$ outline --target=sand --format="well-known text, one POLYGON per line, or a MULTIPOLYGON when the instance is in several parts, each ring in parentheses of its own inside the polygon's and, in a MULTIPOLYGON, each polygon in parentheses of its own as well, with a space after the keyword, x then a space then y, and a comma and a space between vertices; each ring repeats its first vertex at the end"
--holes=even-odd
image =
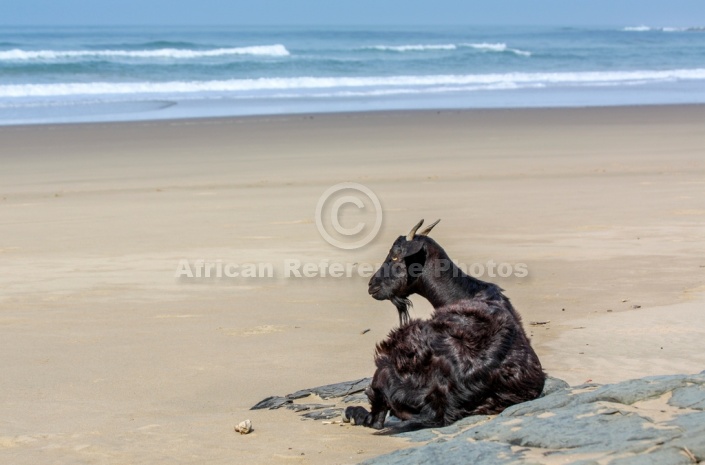
MULTIPOLYGON (((224 463, 349 464, 409 445, 403 439, 372 436, 367 429, 303 421, 291 411, 248 411, 265 396, 372 375, 374 346, 398 321, 393 305, 369 298, 364 277, 286 278, 281 270, 288 259, 311 264, 374 264, 383 260, 393 240, 422 218, 442 221, 431 234, 454 259, 468 265, 525 265, 526 276, 480 276, 501 285, 517 307, 548 373, 574 384, 590 380, 602 383, 649 375, 705 370, 705 106, 665 106, 576 109, 396 112, 0 128, 0 364, 0 463, 55 463, 224 463), (382 229, 373 241, 358 250, 342 250, 322 240, 313 217, 318 199, 330 186, 347 181, 363 184, 379 197, 383 212, 382 229), (273 278, 177 278, 180 262, 195 266, 198 260, 231 265, 270 264, 276 272, 273 278), (249 417, 256 431, 244 437, 233 432, 233 426, 249 417)), ((414 298, 413 317, 426 317, 431 309, 423 299, 414 298)), ((347 207, 347 227, 370 212, 347 207)))

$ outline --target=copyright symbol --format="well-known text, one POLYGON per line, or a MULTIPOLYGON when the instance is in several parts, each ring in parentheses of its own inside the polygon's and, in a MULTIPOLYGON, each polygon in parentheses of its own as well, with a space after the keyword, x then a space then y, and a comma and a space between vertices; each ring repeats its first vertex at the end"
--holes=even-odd
POLYGON ((382 224, 382 210, 380 202, 375 193, 365 186, 357 183, 345 182, 330 187, 321 195, 316 206, 315 219, 318 230, 322 237, 330 244, 338 248, 351 250, 359 248, 369 243, 378 233, 382 224))

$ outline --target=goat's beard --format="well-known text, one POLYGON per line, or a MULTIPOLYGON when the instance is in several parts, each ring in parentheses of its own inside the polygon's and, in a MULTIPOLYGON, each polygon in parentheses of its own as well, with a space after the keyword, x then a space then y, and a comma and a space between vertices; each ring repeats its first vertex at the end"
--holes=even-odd
POLYGON ((392 296, 390 300, 394 305, 396 307, 399 314, 399 325, 400 327, 406 324, 410 321, 410 317, 408 312, 408 308, 413 306, 411 301, 409 299, 396 296, 392 296))

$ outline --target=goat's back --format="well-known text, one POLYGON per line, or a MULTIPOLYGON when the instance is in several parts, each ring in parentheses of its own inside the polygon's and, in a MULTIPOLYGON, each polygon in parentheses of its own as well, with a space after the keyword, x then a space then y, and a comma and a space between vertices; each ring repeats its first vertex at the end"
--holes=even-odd
POLYGON ((527 339, 520 322, 507 299, 486 301, 474 299, 459 301, 437 309, 429 320, 413 320, 408 324, 394 330, 378 345, 375 360, 378 368, 373 384, 381 388, 392 410, 399 418, 417 420, 429 425, 445 425, 469 415, 498 413, 508 406, 538 397, 542 389, 545 377, 537 357, 527 339))

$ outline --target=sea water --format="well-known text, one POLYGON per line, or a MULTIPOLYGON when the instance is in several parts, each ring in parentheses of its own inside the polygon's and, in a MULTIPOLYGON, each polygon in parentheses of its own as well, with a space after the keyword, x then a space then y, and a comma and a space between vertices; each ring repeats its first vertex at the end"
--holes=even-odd
POLYGON ((630 105, 705 102, 705 28, 679 28, 627 25, 617 28, 523 27, 456 26, 448 27, 116 27, 30 27, 16 28, 0 27, 0 125, 43 123, 113 121, 248 115, 376 110, 630 105))

